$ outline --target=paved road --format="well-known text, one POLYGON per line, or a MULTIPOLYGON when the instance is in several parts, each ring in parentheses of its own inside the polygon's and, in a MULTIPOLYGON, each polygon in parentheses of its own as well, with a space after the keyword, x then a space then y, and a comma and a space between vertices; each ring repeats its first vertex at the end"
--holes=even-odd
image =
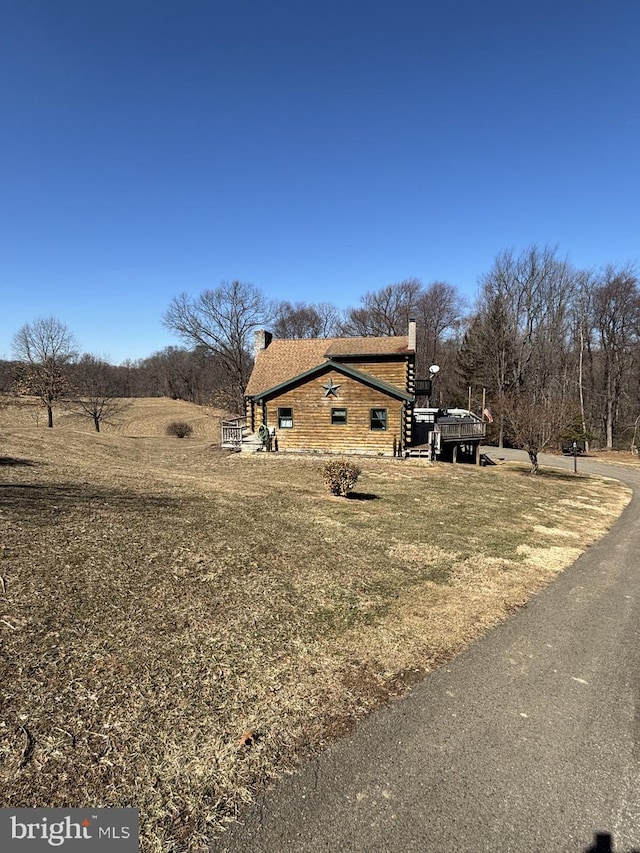
MULTIPOLYGON (((579 459, 579 468, 620 478, 634 487, 636 495, 610 533, 526 606, 447 665, 431 674, 408 695, 369 717, 354 732, 305 765, 297 775, 284 780, 243 815, 241 823, 211 849, 231 853, 310 853, 348 851, 355 853, 479 853, 483 851, 519 853, 574 853, 589 850, 639 853, 640 844, 640 473, 579 459)), ((572 465, 572 460, 540 457, 541 465, 572 465)), ((509 455, 492 449, 492 455, 509 455)))

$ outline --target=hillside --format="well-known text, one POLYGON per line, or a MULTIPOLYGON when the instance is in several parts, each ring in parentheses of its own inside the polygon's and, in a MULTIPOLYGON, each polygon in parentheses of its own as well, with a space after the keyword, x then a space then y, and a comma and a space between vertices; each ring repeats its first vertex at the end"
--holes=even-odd
MULTIPOLYGON (((111 422, 104 423, 101 427, 101 432, 129 437, 156 437, 165 435, 167 425, 173 421, 187 421, 193 428, 192 438, 220 443, 220 423, 225 414, 222 410, 196 405, 185 401, 166 398, 131 398, 126 401, 126 408, 111 422)), ((0 406, 0 429, 39 427, 46 430, 46 410, 37 398, 25 398, 5 397, 0 406)), ((92 421, 79 416, 73 408, 64 404, 54 405, 54 430, 95 432, 92 421)))

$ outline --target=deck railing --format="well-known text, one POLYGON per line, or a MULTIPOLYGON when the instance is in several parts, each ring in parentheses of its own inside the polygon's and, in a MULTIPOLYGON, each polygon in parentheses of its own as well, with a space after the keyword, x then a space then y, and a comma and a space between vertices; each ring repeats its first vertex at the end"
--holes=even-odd
POLYGON ((478 421, 479 422, 443 423, 435 423, 435 431, 439 432, 443 441, 459 441, 467 439, 476 439, 485 437, 486 433, 486 423, 478 421))
POLYGON ((428 379, 415 379, 415 394, 418 396, 426 396, 430 397, 432 393, 432 380, 428 379))
POLYGON ((223 420, 221 424, 221 442, 223 446, 241 446, 247 425, 247 417, 239 417, 234 419, 223 420))

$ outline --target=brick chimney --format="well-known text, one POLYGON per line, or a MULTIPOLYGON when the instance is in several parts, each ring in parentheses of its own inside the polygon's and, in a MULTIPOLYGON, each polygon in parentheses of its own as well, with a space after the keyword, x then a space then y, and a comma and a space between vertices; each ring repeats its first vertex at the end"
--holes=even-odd
POLYGON ((254 359, 256 359, 259 353, 267 348, 271 342, 273 337, 271 333, 263 329, 254 331, 254 359))
POLYGON ((410 318, 408 328, 408 349, 414 351, 416 350, 416 343, 417 339, 416 332, 416 321, 414 318, 410 318))

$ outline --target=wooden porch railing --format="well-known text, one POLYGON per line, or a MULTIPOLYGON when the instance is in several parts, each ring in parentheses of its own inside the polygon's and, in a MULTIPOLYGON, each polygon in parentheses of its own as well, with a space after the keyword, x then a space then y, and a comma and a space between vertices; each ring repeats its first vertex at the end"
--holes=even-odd
POLYGON ((223 420, 221 424, 221 442, 223 446, 240 446, 247 426, 247 417, 239 417, 234 419, 223 420))

